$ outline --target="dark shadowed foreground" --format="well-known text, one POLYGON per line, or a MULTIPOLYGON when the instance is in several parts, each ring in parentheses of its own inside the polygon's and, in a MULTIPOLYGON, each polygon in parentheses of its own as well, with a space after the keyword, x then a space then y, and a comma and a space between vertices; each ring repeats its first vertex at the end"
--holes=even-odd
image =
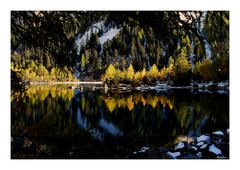
POLYGON ((174 90, 162 92, 149 91, 140 93, 105 93, 100 90, 91 90, 87 88, 81 89, 70 89, 65 86, 31 86, 23 91, 12 91, 11 102, 11 158, 91 158, 154 158, 165 159, 179 158, 186 159, 195 158, 199 159, 212 158, 229 158, 229 96, 228 92, 213 92, 207 91, 203 92, 186 90, 174 90))

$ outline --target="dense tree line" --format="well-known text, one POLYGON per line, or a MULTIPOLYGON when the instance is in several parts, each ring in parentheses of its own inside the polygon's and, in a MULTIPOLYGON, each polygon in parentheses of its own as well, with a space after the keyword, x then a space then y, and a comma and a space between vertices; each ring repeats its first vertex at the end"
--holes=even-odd
POLYGON ((95 79, 100 79, 110 65, 121 72, 127 71, 130 66, 134 69, 134 76, 139 77, 142 71, 150 72, 151 69, 156 67, 159 76, 161 80, 165 78, 172 80, 178 84, 187 84, 192 79, 199 81, 221 81, 229 79, 229 12, 217 11, 210 11, 206 12, 198 11, 191 12, 137 11, 124 12, 118 11, 99 11, 97 12, 91 11, 12 11, 11 16, 11 36, 12 66, 15 70, 20 69, 38 74, 38 69, 31 67, 31 63, 44 70, 43 77, 51 74, 62 74, 61 71, 68 69, 67 73, 73 77, 73 66, 80 61, 79 70, 81 73, 81 79, 88 77, 95 79), (100 44, 100 38, 105 30, 102 27, 98 33, 92 32, 86 41, 86 45, 81 47, 80 53, 78 55, 75 42, 77 35, 82 34, 95 23, 103 20, 106 28, 116 27, 122 30, 111 40, 106 41, 104 44, 100 44), (207 40, 209 44, 212 56, 207 56, 205 44, 207 40), (165 71, 171 67, 172 71, 171 76, 165 71), (55 70, 61 70, 59 73, 55 70))

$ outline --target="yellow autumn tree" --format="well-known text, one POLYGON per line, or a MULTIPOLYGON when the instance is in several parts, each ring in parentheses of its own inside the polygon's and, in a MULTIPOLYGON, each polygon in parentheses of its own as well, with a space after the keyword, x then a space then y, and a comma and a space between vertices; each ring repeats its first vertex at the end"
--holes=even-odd
POLYGON ((137 83, 138 83, 142 80, 142 76, 141 71, 140 73, 139 71, 135 73, 134 76, 134 82, 137 83))
POLYGON ((141 72, 141 76, 143 79, 146 75, 146 72, 147 74, 145 67, 141 72))
POLYGON ((106 70, 105 74, 102 76, 102 80, 104 81, 108 81, 108 82, 113 80, 114 79, 116 75, 116 69, 115 68, 111 63, 106 70))
POLYGON ((170 63, 167 69, 167 75, 171 80, 175 75, 174 68, 174 64, 172 63, 170 63))
POLYGON ((161 79, 161 80, 165 80, 167 74, 167 70, 165 66, 160 70, 159 75, 161 79))
POLYGON ((118 76, 119 76, 120 81, 124 80, 126 77, 127 71, 125 69, 122 71, 118 70, 120 71, 118 76))
POLYGON ((126 78, 131 81, 133 80, 134 76, 134 69, 132 65, 133 64, 130 64, 127 70, 126 78))
POLYGON ((159 72, 157 66, 154 64, 147 73, 147 78, 150 80, 156 80, 159 74, 159 72))

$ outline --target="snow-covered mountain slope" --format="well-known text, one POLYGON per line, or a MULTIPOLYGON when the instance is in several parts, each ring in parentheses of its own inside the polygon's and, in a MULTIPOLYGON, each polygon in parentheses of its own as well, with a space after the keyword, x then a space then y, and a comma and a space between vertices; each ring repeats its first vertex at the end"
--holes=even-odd
POLYGON ((100 37, 99 38, 101 46, 102 45, 106 42, 106 41, 111 40, 119 33, 121 29, 119 28, 120 29, 114 28, 112 28, 109 30, 100 37))
MULTIPOLYGON (((103 21, 100 21, 87 28, 87 29, 84 33, 80 34, 76 37, 75 43, 77 47, 77 53, 79 58, 81 47, 85 46, 90 39, 92 33, 97 34, 101 29, 103 32, 102 36, 99 37, 99 39, 101 46, 106 42, 106 41, 111 40, 120 32, 122 28, 113 27, 112 24, 111 24, 106 27, 105 25, 105 21, 101 20, 103 21)), ((74 68, 74 74, 77 79, 81 79, 80 78, 81 73, 79 71, 80 59, 78 58, 76 65, 74 68)))
POLYGON ((105 27, 104 22, 105 21, 100 21, 96 23, 89 27, 83 34, 79 34, 76 39, 75 43, 77 47, 78 56, 80 52, 82 46, 85 46, 87 42, 90 38, 91 37, 91 33, 95 33, 95 34, 99 32, 101 28, 102 29, 104 30, 105 27))
POLYGON ((96 23, 89 27, 88 28, 83 34, 79 34, 76 39, 75 43, 77 47, 78 56, 80 52, 82 46, 85 46, 87 42, 91 37, 91 33, 97 34, 101 29, 103 32, 103 34, 100 38, 99 36, 100 44, 103 45, 106 41, 111 40, 121 31, 121 28, 112 27, 108 26, 106 28, 105 24, 105 20, 104 22, 103 20, 96 23))

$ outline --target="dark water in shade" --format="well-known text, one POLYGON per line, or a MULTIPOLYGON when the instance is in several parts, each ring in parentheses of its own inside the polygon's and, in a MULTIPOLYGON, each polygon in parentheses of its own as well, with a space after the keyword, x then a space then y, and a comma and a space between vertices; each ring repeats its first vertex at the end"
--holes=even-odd
POLYGON ((180 136, 196 137, 204 133, 210 133, 215 130, 229 128, 229 94, 191 92, 187 90, 181 90, 165 92, 156 92, 132 93, 122 94, 109 92, 105 94, 104 91, 85 88, 81 91, 78 89, 67 89, 66 86, 31 86, 23 93, 12 91, 11 102, 11 157, 14 158, 131 158, 134 151, 138 148, 148 145, 159 147, 166 146, 180 136))

